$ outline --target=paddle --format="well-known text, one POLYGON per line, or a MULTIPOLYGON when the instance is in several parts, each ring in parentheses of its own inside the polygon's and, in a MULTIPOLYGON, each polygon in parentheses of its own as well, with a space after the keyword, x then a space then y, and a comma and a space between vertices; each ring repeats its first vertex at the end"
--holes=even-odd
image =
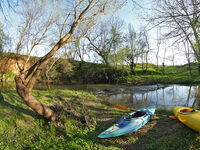
POLYGON ((130 110, 130 108, 127 108, 120 105, 114 105, 114 109, 115 108, 122 110, 130 110))
MULTIPOLYGON (((118 105, 114 105, 114 108, 122 110, 130 110, 132 109, 128 108, 124 107, 125 106, 118 105)), ((175 116, 171 116, 173 115, 168 116, 168 115, 155 114, 153 115, 163 116, 167 116, 172 119, 179 119, 175 116)), ((134 110, 132 110, 132 111, 136 111, 134 110)))
POLYGON ((178 119, 176 116, 170 115, 169 118, 174 119, 178 119))

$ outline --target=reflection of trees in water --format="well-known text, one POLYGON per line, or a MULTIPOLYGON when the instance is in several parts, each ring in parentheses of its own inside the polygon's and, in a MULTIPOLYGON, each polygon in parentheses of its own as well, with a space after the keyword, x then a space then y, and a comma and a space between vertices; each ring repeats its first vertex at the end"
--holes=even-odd
POLYGON ((116 104, 116 100, 118 104, 119 103, 120 105, 120 103, 124 104, 128 103, 128 102, 130 98, 130 95, 132 94, 116 94, 118 95, 113 95, 112 97, 112 101, 115 101, 116 104))
POLYGON ((190 85, 188 92, 188 95, 185 106, 188 107, 189 105, 189 104, 191 93, 192 86, 190 85))
POLYGON ((165 101, 165 88, 162 89, 163 95, 163 102, 164 106, 166 106, 165 101))
POLYGON ((172 96, 172 102, 173 104, 176 96, 175 95, 175 86, 173 84, 172 96))
MULTIPOLYGON (((167 108, 171 107, 174 105, 179 105, 184 106, 191 107, 193 103, 196 96, 197 95, 193 96, 192 97, 198 88, 194 86, 190 85, 191 86, 172 85, 169 87, 164 88, 160 89, 157 89, 153 91, 148 91, 145 93, 135 94, 133 97, 133 98, 138 101, 133 101, 133 103, 138 104, 140 103, 141 104, 144 106, 146 106, 150 104, 156 104, 156 105, 166 109, 167 108)), ((198 95, 199 99, 200 99, 200 94, 198 95)))
POLYGON ((172 108, 173 105, 177 105, 189 107, 200 105, 200 86, 195 86, 189 85, 191 86, 177 85, 172 85, 165 88, 155 89, 154 91, 150 91, 131 93, 126 93, 114 95, 110 99, 111 103, 114 104, 118 104, 125 105, 131 107, 145 107, 152 104, 156 104, 159 108, 165 108, 163 109, 172 108))
POLYGON ((156 105, 158 105, 158 90, 156 88, 156 105))
POLYGON ((200 85, 199 85, 197 90, 196 91, 196 96, 192 106, 200 106, 200 85))

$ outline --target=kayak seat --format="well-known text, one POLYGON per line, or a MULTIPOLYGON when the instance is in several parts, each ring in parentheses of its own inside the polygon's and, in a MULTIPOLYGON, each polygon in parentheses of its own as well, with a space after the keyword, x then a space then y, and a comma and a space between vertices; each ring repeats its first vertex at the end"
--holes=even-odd
POLYGON ((179 111, 185 113, 188 112, 195 112, 195 110, 189 108, 187 109, 183 109, 179 111))
POLYGON ((137 111, 132 115, 134 115, 133 118, 136 117, 140 117, 145 115, 147 113, 144 111, 137 111))
POLYGON ((145 115, 147 113, 144 111, 137 111, 132 114, 127 115, 126 114, 125 119, 128 119, 140 117, 145 115))

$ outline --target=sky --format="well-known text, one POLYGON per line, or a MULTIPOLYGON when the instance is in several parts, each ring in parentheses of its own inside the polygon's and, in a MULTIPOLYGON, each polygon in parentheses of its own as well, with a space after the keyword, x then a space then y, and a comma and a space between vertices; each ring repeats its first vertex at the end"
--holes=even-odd
MULTIPOLYGON (((142 19, 145 15, 145 13, 143 13, 143 10, 138 8, 139 7, 135 8, 132 2, 133 1, 128 1, 128 3, 120 10, 118 14, 120 18, 124 20, 126 24, 126 27, 128 27, 128 24, 132 24, 135 29, 135 30, 139 32, 140 28, 145 26, 146 28, 146 25, 148 29, 148 23, 143 19, 142 19)), ((172 42, 173 44, 173 39, 164 42, 161 44, 159 54, 159 65, 161 65, 163 61, 164 56, 164 52, 166 55, 165 58, 168 58, 165 60, 165 64, 170 65, 172 65, 172 58, 173 52, 175 55, 175 64, 178 65, 186 64, 188 62, 187 61, 184 54, 184 50, 182 47, 180 50, 174 47, 171 47, 172 42), (166 49, 166 53, 165 53, 165 49, 166 49)), ((157 33, 158 29, 156 27, 148 32, 151 50, 150 56, 149 57, 149 61, 155 64, 156 64, 157 41, 156 42, 157 37, 157 33)), ((144 0, 138 3, 140 3, 140 6, 147 8, 151 8, 152 3, 151 0, 144 0)), ((145 9, 146 13, 150 14, 151 13, 150 11, 145 9)))
MULTIPOLYGON (((142 9, 138 9, 140 8, 134 6, 131 0, 128 0, 127 4, 122 7, 116 14, 118 16, 123 20, 125 21, 125 26, 124 30, 126 33, 128 28, 128 24, 132 25, 136 31, 138 31, 143 27, 147 25, 147 22, 142 19, 144 14, 142 9)), ((164 54, 165 48, 166 50, 166 57, 165 64, 168 65, 172 65, 172 61, 170 61, 172 54, 172 50, 177 50, 173 53, 177 54, 175 56, 175 65, 179 65, 187 63, 183 52, 181 55, 180 53, 177 49, 173 47, 168 47, 171 45, 172 41, 166 41, 164 45, 163 43, 160 48, 159 57, 159 65, 161 65, 163 61, 164 54)), ((12 21, 6 22, 4 17, 1 12, 0 14, 0 20, 5 28, 5 32, 11 37, 15 37, 17 36, 16 31, 16 27, 19 27, 20 18, 13 14, 12 12, 8 19, 12 21)), ((150 44, 151 51, 149 55, 149 62, 152 63, 156 64, 156 54, 157 48, 156 44, 157 34, 157 28, 153 29, 148 32, 150 44)), ((142 7, 151 7, 151 0, 144 0, 142 1, 138 1, 142 7)), ((14 50, 15 46, 15 45, 11 46, 14 50)), ((151 13, 149 12, 147 11, 147 13, 151 13)), ((41 53, 41 55, 45 55, 43 54, 41 53)))

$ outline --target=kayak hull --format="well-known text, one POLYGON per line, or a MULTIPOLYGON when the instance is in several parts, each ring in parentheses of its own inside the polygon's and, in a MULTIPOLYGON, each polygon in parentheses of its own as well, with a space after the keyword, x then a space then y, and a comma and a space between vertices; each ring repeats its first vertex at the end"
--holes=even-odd
MULTIPOLYGON (((154 114, 156 107, 157 106, 154 105, 150 106, 145 109, 140 109, 136 111, 144 111, 147 113, 144 116, 131 118, 132 119, 125 119, 124 121, 124 116, 126 116, 127 115, 122 116, 120 120, 115 123, 117 124, 110 127, 106 130, 102 132, 102 133, 97 136, 100 138, 108 138, 115 137, 127 134, 133 132, 137 130, 146 124, 150 119, 153 114, 154 114)), ((134 113, 135 112, 131 112, 130 115, 134 113)))
POLYGON ((200 132, 200 111, 198 110, 193 109, 186 107, 178 106, 174 106, 173 109, 174 115, 184 124, 194 130, 198 132, 200 132))

